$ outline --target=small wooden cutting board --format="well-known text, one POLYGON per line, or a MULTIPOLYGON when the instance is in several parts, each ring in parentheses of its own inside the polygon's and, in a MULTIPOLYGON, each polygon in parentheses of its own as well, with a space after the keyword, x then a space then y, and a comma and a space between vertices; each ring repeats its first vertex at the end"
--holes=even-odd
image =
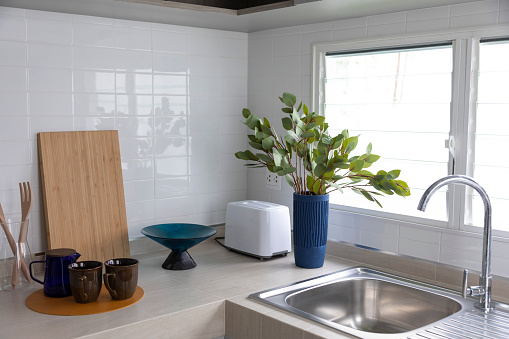
POLYGON ((130 255, 119 143, 118 131, 84 131, 82 132, 47 132, 38 134, 39 159, 48 244, 49 249, 62 248, 72 248, 82 255, 79 260, 97 260, 102 262, 112 258, 129 257, 130 255))

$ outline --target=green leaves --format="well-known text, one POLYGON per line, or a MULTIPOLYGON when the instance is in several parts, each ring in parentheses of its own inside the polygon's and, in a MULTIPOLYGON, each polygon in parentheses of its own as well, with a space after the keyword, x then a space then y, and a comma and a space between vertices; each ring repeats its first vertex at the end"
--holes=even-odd
POLYGON ((259 153, 255 154, 250 150, 235 153, 236 158, 249 162, 245 165, 253 168, 265 167, 270 171, 284 177, 287 182, 297 193, 302 194, 308 191, 316 195, 321 195, 336 191, 341 192, 345 189, 349 189, 380 205, 376 195, 396 195, 405 197, 411 194, 406 182, 399 180, 401 170, 392 170, 388 172, 381 170, 374 174, 366 169, 379 160, 380 156, 372 153, 372 143, 368 144, 364 154, 358 155, 353 154, 359 142, 359 136, 350 136, 347 129, 336 135, 330 136, 325 117, 310 111, 308 107, 301 102, 296 106, 297 98, 292 94, 286 92, 279 98, 284 105, 281 111, 285 113, 281 120, 282 126, 286 132, 280 138, 267 118, 260 118, 246 108, 242 110, 245 125, 254 132, 248 135, 248 145, 259 153), (373 189, 368 191, 367 186, 373 189))

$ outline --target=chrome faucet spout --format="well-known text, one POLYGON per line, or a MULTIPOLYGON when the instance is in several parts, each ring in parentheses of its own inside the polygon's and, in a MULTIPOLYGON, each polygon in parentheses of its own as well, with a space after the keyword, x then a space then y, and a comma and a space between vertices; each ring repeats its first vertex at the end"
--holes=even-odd
POLYGON ((471 295, 479 296, 479 302, 477 307, 487 312, 491 309, 491 287, 492 283, 491 270, 492 227, 491 218, 492 209, 490 199, 486 192, 478 183, 468 176, 460 175, 451 175, 440 179, 435 182, 425 191, 420 200, 417 209, 425 212, 428 201, 435 192, 442 187, 449 184, 463 184, 471 187, 477 191, 483 200, 485 213, 484 214, 483 250, 482 259, 482 269, 479 281, 479 286, 467 287, 471 295))

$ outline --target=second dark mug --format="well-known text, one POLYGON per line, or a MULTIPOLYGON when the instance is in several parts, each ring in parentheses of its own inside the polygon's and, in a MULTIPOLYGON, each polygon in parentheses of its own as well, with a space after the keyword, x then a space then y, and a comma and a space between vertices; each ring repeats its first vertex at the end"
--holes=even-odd
POLYGON ((104 265, 106 272, 104 275, 104 280, 105 286, 114 300, 126 300, 131 298, 136 291, 138 279, 138 260, 131 258, 119 258, 117 259, 113 259, 106 261, 104 265))
POLYGON ((98 261, 84 261, 73 263, 68 266, 70 279, 70 285, 73 297, 79 303, 88 303, 96 301, 99 297, 102 286, 102 270, 103 264, 98 261))

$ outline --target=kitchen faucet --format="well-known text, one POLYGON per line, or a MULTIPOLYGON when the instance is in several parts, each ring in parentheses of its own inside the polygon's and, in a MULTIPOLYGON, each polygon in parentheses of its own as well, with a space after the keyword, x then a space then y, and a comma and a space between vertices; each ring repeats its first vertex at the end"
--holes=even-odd
POLYGON ((485 312, 489 312, 491 308, 491 289, 492 285, 491 268, 492 227, 491 220, 491 213, 492 209, 490 200, 486 192, 478 183, 468 176, 460 175, 451 175, 442 178, 433 183, 423 194, 419 203, 417 209, 421 211, 425 211, 428 202, 431 196, 441 187, 448 184, 463 184, 471 187, 479 193, 483 201, 485 210, 484 217, 483 247, 482 266, 482 270, 479 279, 479 286, 473 286, 467 287, 468 283, 468 270, 464 270, 463 281, 462 294, 464 298, 468 295, 475 296, 479 296, 479 301, 475 306, 485 312))

